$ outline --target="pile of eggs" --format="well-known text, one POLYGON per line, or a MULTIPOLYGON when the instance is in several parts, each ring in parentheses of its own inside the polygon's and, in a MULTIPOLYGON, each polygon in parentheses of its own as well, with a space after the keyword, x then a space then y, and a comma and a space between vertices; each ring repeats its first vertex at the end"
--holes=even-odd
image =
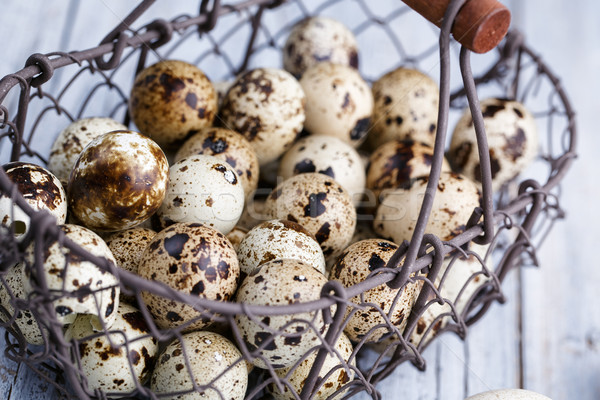
MULTIPOLYGON (((250 369, 268 369, 287 382, 265 387, 277 399, 296 398, 313 363, 317 347, 329 328, 321 312, 263 316, 236 315, 237 340, 226 327, 215 324, 215 315, 190 302, 175 301, 156 293, 119 286, 119 271, 126 271, 189 296, 210 300, 270 307, 319 300, 324 284, 333 279, 347 288, 362 282, 387 263, 403 241, 410 241, 428 182, 437 123, 439 85, 420 70, 399 67, 383 75, 371 85, 358 72, 358 44, 349 29, 331 18, 311 17, 294 26, 282 50, 283 68, 257 68, 243 73, 231 82, 215 84, 197 67, 179 60, 162 60, 138 73, 129 96, 129 111, 135 130, 104 116, 75 120, 56 137, 46 167, 18 162, 2 166, 32 208, 52 213, 64 236, 112 266, 106 271, 52 242, 43 256, 43 273, 33 268, 35 253, 33 244, 25 251, 25 261, 8 270, 0 287, 0 303, 10 315, 0 315, 7 322, 15 311, 15 299, 26 300, 41 282, 60 295, 52 303, 66 339, 78 342, 76 356, 88 388, 119 397, 147 384, 157 394, 196 390, 197 397, 244 399, 250 369), (152 329, 177 330, 182 333, 170 343, 158 343, 152 329)), ((354 378, 355 345, 384 343, 392 328, 401 334, 424 282, 414 274, 400 291, 382 284, 348 301, 362 308, 347 307, 345 329, 323 366, 316 399, 329 397, 354 378)), ((471 115, 467 109, 453 131, 426 231, 446 241, 463 232, 473 210, 479 206, 481 185, 478 151, 471 115)), ((538 153, 535 120, 522 104, 508 99, 492 98, 480 102, 489 143, 494 190, 500 189, 523 171, 538 153)), ((460 315, 471 295, 489 278, 477 275, 486 246, 474 246, 469 254, 447 260, 435 283, 460 315)), ((29 233, 29 218, 5 195, 0 200, 0 224, 20 240, 29 233)), ((19 310, 13 324, 33 346, 44 344, 46 327, 28 310, 19 310)), ((440 315, 451 312, 450 305, 435 303, 423 312, 411 340, 415 343, 440 328, 440 315)))

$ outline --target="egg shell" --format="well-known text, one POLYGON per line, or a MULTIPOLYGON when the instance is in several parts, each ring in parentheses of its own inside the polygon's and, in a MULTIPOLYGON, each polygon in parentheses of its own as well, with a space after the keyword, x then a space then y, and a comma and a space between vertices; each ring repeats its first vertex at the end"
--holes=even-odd
POLYGON ((243 400, 248 384, 248 371, 241 353, 234 344, 221 335, 205 331, 199 331, 184 334, 181 341, 177 339, 169 344, 162 352, 159 357, 151 379, 151 388, 155 394, 163 394, 188 391, 190 393, 163 397, 159 397, 164 399, 201 400, 243 400), (201 388, 199 392, 193 392, 193 382, 201 388))
POLYGON ((360 202, 365 188, 366 174, 359 154, 352 146, 338 138, 331 136, 313 135, 299 139, 283 156, 279 165, 279 176, 285 179, 301 173, 316 172, 327 175, 333 178, 348 191, 355 205, 360 202))
MULTIPOLYGON (((353 341, 377 342, 386 334, 393 331, 384 318, 385 315, 402 334, 413 306, 420 292, 422 285, 421 279, 409 282, 400 289, 393 289, 384 284, 378 286, 350 299, 352 303, 366 307, 357 311, 352 307, 348 307, 346 311, 347 324, 344 328, 344 333, 353 341)), ((330 271, 329 279, 340 282, 344 287, 350 287, 366 280, 376 270, 385 266, 398 248, 398 244, 382 239, 367 239, 352 244, 340 255, 330 271)), ((414 273, 410 276, 414 279, 414 273)))
POLYGON ((217 94, 212 84, 203 71, 194 65, 180 60, 162 60, 142 70, 136 77, 129 98, 129 111, 133 121, 141 133, 150 137, 165 149, 179 146, 192 133, 202 128, 211 126, 217 112, 217 94))
POLYGON ((551 400, 550 398, 538 393, 531 391, 520 389, 501 389, 497 390, 494 390, 481 393, 469 397, 465 400, 551 400))
POLYGON ((269 68, 258 68, 249 71, 239 76, 226 94, 220 112, 220 124, 244 135, 253 146, 261 166, 275 160, 289 148, 302 130, 305 119, 305 96, 299 82, 290 74, 283 69, 269 68))
POLYGON ((376 149, 387 141, 407 139, 424 142, 433 146, 437 125, 439 97, 439 89, 437 83, 427 75, 416 69, 400 67, 385 74, 373 83, 372 89, 374 100, 373 124, 367 142, 369 148, 376 149))
MULTIPOLYGON (((475 183, 461 175, 450 172, 442 172, 434 198, 431 212, 424 232, 436 235, 443 241, 447 241, 460 234, 466 229, 466 225, 475 208, 480 206, 480 196, 479 191, 475 183)), ((381 203, 378 208, 373 224, 374 231, 382 237, 389 238, 395 242, 400 243, 405 240, 411 240, 422 204, 423 199, 427 191, 428 177, 422 177, 414 179, 410 187, 391 190, 386 192, 381 203)))
POLYGON ((261 265, 269 261, 288 258, 303 261, 325 275, 325 258, 320 246, 315 237, 299 224, 285 220, 272 220, 263 222, 250 230, 241 242, 237 252, 241 270, 244 274, 250 274, 261 265))
POLYGON ((174 159, 175 162, 192 155, 204 154, 214 156, 220 160, 228 163, 236 172, 244 190, 245 198, 249 198, 257 190, 259 175, 259 163, 255 151, 245 137, 234 131, 224 128, 212 127, 203 129, 186 140, 182 146, 177 152, 174 159))
POLYGON ((326 259, 333 259, 346 247, 352 238, 356 224, 356 212, 349 194, 342 186, 329 176, 317 173, 304 173, 289 178, 276 187, 267 198, 265 205, 265 214, 271 219, 286 219, 300 224, 318 240, 326 259))
POLYGON ((78 119, 72 122, 59 133, 52 145, 48 159, 48 168, 61 182, 64 187, 67 187, 70 174, 82 150, 94 139, 108 132, 119 130, 128 130, 127 126, 109 117, 90 117, 78 119))
POLYGON ((115 320, 110 329, 110 333, 99 336, 95 335, 95 331, 88 315, 79 315, 67 329, 65 333, 66 340, 76 339, 79 352, 78 365, 86 379, 88 391, 100 390, 112 398, 123 397, 129 395, 139 386, 143 385, 149 377, 158 352, 157 340, 152 336, 142 313, 136 307, 126 304, 120 304, 117 311, 115 320))
POLYGON ((198 222, 214 228, 224 234, 228 233, 237 223, 244 209, 244 190, 236 172, 230 165, 211 155, 193 155, 173 164, 169 170, 169 185, 163 203, 159 209, 154 220, 158 230, 177 222, 198 222))
MULTIPOLYGON (((334 348, 334 352, 328 353, 320 370, 318 379, 324 379, 321 383, 317 382, 317 390, 312 399, 317 400, 325 400, 339 390, 334 398, 341 398, 346 393, 348 389, 342 390, 344 385, 351 381, 354 377, 354 370, 350 367, 355 367, 356 363, 354 357, 351 358, 353 351, 353 346, 347 336, 342 333, 336 342, 334 348), (323 378, 327 375, 327 380, 323 378)), ((284 386, 282 391, 278 390, 277 386, 271 383, 267 387, 267 391, 273 396, 275 400, 295 400, 300 394, 304 386, 304 384, 312 368, 317 355, 317 351, 312 351, 310 355, 294 367, 285 368, 274 370, 280 379, 286 379, 289 384, 284 386)))
POLYGON ((305 71, 300 81, 306 97, 306 120, 304 126, 307 131, 314 135, 326 135, 336 137, 355 147, 359 146, 365 139, 368 133, 374 105, 372 92, 369 86, 356 69, 342 65, 323 62, 317 64, 305 71))
POLYGON ((35 345, 43 345, 45 335, 47 338, 47 330, 41 326, 30 310, 18 307, 15 310, 16 300, 26 301, 27 299, 24 289, 24 264, 20 263, 7 270, 5 274, 0 279, 0 306, 6 309, 7 314, 0 312, 0 322, 5 323, 11 322, 11 318, 15 317, 12 328, 19 331, 28 343, 35 345))
POLYGON ((218 102, 218 106, 220 107, 227 92, 234 82, 234 80, 223 80, 221 81, 216 81, 212 82, 214 88, 216 93, 218 102))
MULTIPOLYGON (((481 101, 480 105, 482 112, 489 150, 492 180, 492 189, 497 192, 503 185, 512 180, 530 165, 538 153, 538 133, 535 119, 522 103, 506 99, 489 98, 481 101)), ((448 157, 454 171, 463 174, 476 182, 481 186, 481 169, 475 132, 472 117, 470 110, 465 110, 457 123, 453 132, 449 150, 448 157)))
POLYGON ((67 190, 70 210, 78 220, 90 229, 102 231, 116 231, 132 228, 149 218, 158 210, 165 196, 168 183, 168 162, 163 152, 157 144, 147 137, 137 132, 125 130, 106 133, 93 140, 81 153, 72 171, 67 190))
MULTIPOLYGON (((45 210, 55 217, 57 224, 64 224, 67 216, 67 198, 63 187, 59 180, 48 170, 35 164, 19 162, 11 162, 3 165, 4 171, 10 180, 16 184, 18 190, 28 204, 35 210, 45 210)), ((30 228, 30 218, 7 194, 1 193, 0 198, 0 226, 14 229, 14 233, 17 238, 23 236, 30 228)))
MULTIPOLYGON (((255 357, 250 361, 259 368, 265 368, 269 365, 274 368, 288 367, 296 362, 309 350, 320 343, 320 335, 324 335, 328 327, 323 320, 321 310, 305 312, 295 314, 273 315, 266 316, 256 315, 251 318, 244 314, 235 315, 236 324, 248 349, 255 357), (311 328, 311 324, 319 331, 317 333, 311 328)), ((268 262, 246 277, 238 289, 236 302, 251 305, 278 306, 320 299, 323 285, 328 282, 325 276, 304 262, 292 259, 282 259, 268 262)))
MULTIPOLYGON (((71 252, 69 248, 61 246, 58 241, 48 243, 43 254, 43 271, 47 289, 62 295, 55 299, 53 303, 58 321, 64 324, 72 323, 77 314, 91 314, 102 320, 106 327, 110 327, 115 318, 119 302, 120 288, 118 278, 107 270, 102 269, 91 262, 87 261, 71 252), (79 289, 84 293, 76 293, 79 289), (90 293, 85 294, 89 289, 90 293)), ((70 224, 63 224, 60 228, 65 237, 71 240, 94 256, 104 259, 109 266, 116 268, 116 261, 105 241, 92 231, 82 226, 70 224)), ((34 264, 34 242, 25 250, 25 261, 27 266, 25 272, 24 289, 27 296, 35 292, 31 281, 37 279, 34 264)))
MULTIPOLYGON (((270 219, 265 212, 265 207, 266 199, 259 197, 255 197, 248 200, 245 204, 244 210, 238 222, 239 226, 248 230, 261 223, 270 219)), ((267 192, 270 193, 270 190, 267 192)))
POLYGON ((248 232, 248 229, 245 228, 237 225, 226 235, 227 238, 230 242, 235 250, 237 251, 239 245, 244 238, 248 232))
MULTIPOLYGON (((412 179, 422 176, 429 176, 434 152, 432 147, 426 143, 413 141, 409 139, 403 140, 393 140, 385 143, 380 146, 371 154, 366 174, 366 187, 373 192, 375 197, 379 197, 382 191, 386 189, 394 189, 409 186, 412 179)), ((442 171, 447 172, 451 170, 449 163, 444 156, 442 166, 442 171)))
POLYGON ((282 55, 284 69, 294 75, 299 77, 310 67, 320 62, 328 62, 345 65, 357 69, 359 64, 358 45, 353 33, 343 23, 331 18, 320 16, 312 16, 304 19, 294 25, 287 38, 283 48, 282 55))
MULTIPOLYGON (((214 229, 199 223, 177 223, 157 233, 145 250, 140 260, 138 274, 143 278, 162 283, 183 293, 212 300, 227 301, 232 297, 237 287, 240 270, 235 251, 228 239, 221 233, 214 229)), ((159 328, 173 328, 188 322, 184 330, 189 331, 207 326, 211 321, 211 315, 203 315, 190 304, 173 301, 152 292, 142 291, 142 297, 159 328)))

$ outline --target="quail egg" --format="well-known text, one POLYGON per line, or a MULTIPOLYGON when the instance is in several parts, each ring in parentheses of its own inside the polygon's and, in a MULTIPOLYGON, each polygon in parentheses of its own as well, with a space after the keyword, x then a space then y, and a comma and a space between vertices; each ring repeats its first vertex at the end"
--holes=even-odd
POLYGON ((249 274, 263 264, 271 260, 288 258, 300 260, 312 266, 321 273, 325 275, 325 259, 320 246, 315 237, 299 224, 286 220, 270 220, 257 225, 249 231, 241 242, 237 252, 241 270, 244 274, 249 274))
MULTIPOLYGON (((191 295, 211 300, 227 301, 232 297, 236 289, 240 272, 235 250, 227 238, 221 233, 214 229, 199 223, 176 223, 156 234, 142 255, 138 268, 138 274, 143 278, 165 284, 175 290, 191 295)), ((208 311, 204 315, 190 304, 174 301, 150 291, 142 291, 142 298, 158 326, 163 329, 176 327, 185 324, 186 331, 203 328, 212 321, 208 311)))
MULTIPOLYGON (((328 327, 324 322, 321 310, 303 312, 295 314, 271 315, 266 316, 239 314, 235 316, 235 322, 246 345, 254 358, 250 361, 259 368, 281 368, 290 366, 298 361, 308 350, 320 344, 320 337, 325 334, 328 327)), ((278 306, 311 301, 320 298, 323 285, 328 282, 325 276, 309 265, 301 261, 292 259, 281 259, 267 262, 246 277, 238 289, 236 301, 247 305, 278 306)))
POLYGON ((82 150, 93 140, 99 136, 111 131, 120 130, 127 130, 127 126, 109 117, 92 117, 75 120, 62 130, 54 141, 48 159, 48 168, 60 181, 66 189, 70 174, 82 150))
POLYGON ((226 236, 228 240, 229 240, 236 251, 237 251, 239 245, 244 238, 248 232, 248 229, 245 228, 241 226, 236 225, 226 236))
POLYGON ((271 219, 286 219, 300 224, 318 240, 326 259, 334 259, 349 243, 353 236, 356 224, 356 212, 349 194, 339 183, 327 175, 316 173, 305 173, 290 177, 275 188, 268 197, 265 204, 265 214, 271 219))
POLYGON ((306 97, 306 119, 304 127, 310 134, 334 136, 356 147, 364 141, 368 132, 373 111, 373 95, 367 82, 362 78, 357 70, 348 66, 323 62, 317 64, 305 71, 300 81, 306 97))
POLYGON ((409 139, 426 143, 433 146, 437 125, 439 97, 439 89, 437 83, 427 75, 420 71, 415 69, 400 67, 385 74, 373 83, 372 90, 375 103, 374 107, 372 128, 367 140, 369 147, 375 149, 388 141, 396 139, 409 139))
POLYGON ((67 191, 70 209, 77 220, 90 229, 101 231, 116 231, 132 228, 151 217, 161 205, 166 193, 168 182, 168 162, 163 152, 157 144, 147 137, 135 131, 113 131, 100 136, 89 143, 80 155, 71 174, 67 191))
POLYGON ((245 137, 232 130, 221 128, 212 127, 203 129, 189 138, 176 153, 174 160, 176 162, 184 158, 192 155, 203 154, 212 155, 219 159, 228 163, 236 172, 244 190, 245 198, 249 198, 257 190, 259 175, 259 163, 253 148, 245 137))
POLYGON ((203 71, 194 65, 178 60, 162 60, 142 70, 136 77, 129 98, 129 111, 133 121, 141 133, 150 137, 164 149, 178 147, 191 134, 202 128, 211 126, 217 112, 217 94, 212 84, 203 71))
MULTIPOLYGON (((522 103, 508 99, 488 98, 480 102, 489 150, 492 180, 492 189, 496 191, 523 171, 531 163, 538 153, 538 134, 535 119, 522 103)), ((481 185, 481 171, 478 149, 472 117, 470 110, 466 110, 454 129, 448 154, 449 161, 454 171, 463 174, 481 185)))
POLYGON ((328 62, 346 65, 358 69, 358 45, 353 33, 342 23, 334 19, 321 16, 313 16, 302 20, 294 25, 285 42, 282 53, 284 69, 294 75, 299 77, 310 67, 320 62, 328 62))
POLYGON ((169 170, 169 186, 164 200, 153 221, 159 230, 176 222, 199 222, 216 229, 226 235, 237 223, 244 209, 244 190, 236 172, 232 166, 214 156, 208 155, 194 155, 180 160, 171 166, 169 170))
MULTIPOLYGON (((348 307, 346 313, 347 323, 343 330, 352 341, 378 342, 384 335, 391 332, 391 328, 386 321, 386 317, 402 334, 413 306, 419 294, 422 284, 421 280, 410 281, 400 289, 393 289, 383 284, 362 293, 350 299, 352 303, 360 306, 361 308, 348 307)), ((340 255, 330 271, 329 279, 340 282, 344 287, 350 287, 364 281, 376 270, 385 266, 399 247, 395 243, 382 239, 367 239, 352 244, 340 255)), ((414 274, 410 277, 414 278, 414 274)))
POLYGON ((305 119, 305 96, 299 82, 290 74, 283 69, 269 68, 258 68, 249 71, 238 77, 225 96, 220 112, 220 122, 223 126, 240 133, 246 137, 255 150, 261 167, 266 164, 276 159, 290 147, 302 130, 305 119))
POLYGON ((279 165, 279 176, 285 180, 290 177, 301 173, 316 172, 324 174, 333 178, 348 191, 355 205, 360 202, 365 186, 365 171, 359 154, 352 146, 338 138, 331 136, 312 135, 298 140, 283 156, 279 165))
POLYGON ((197 331, 186 334, 172 342, 162 351, 155 366, 151 380, 151 390, 158 395, 166 395, 165 399, 206 400, 243 400, 248 386, 248 370, 241 353, 233 343, 219 334, 205 331, 197 331), (194 385, 199 389, 195 392, 194 385))

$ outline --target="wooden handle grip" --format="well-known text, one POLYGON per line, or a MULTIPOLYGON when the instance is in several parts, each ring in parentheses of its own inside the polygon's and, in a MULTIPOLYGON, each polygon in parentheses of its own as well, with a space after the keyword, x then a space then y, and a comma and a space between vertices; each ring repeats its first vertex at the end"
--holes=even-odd
MULTIPOLYGON (((470 50, 479 53, 485 53, 497 46, 507 33, 510 24, 511 16, 510 11, 502 4, 495 0, 467 0, 460 10, 454 22, 452 34, 455 39, 470 50)), ((407 5, 431 22, 440 27, 450 0, 403 0, 407 5)))

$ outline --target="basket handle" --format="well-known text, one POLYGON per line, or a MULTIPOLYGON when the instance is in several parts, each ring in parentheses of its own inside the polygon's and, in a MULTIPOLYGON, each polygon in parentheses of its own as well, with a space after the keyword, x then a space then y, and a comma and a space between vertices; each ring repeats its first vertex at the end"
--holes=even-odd
MULTIPOLYGON (((454 22, 452 29, 452 34, 455 39, 468 49, 477 53, 485 53, 496 47, 505 36, 510 26, 511 14, 507 7, 496 0, 468 0, 460 10, 454 22)), ((450 0, 403 0, 407 5, 440 28, 450 0)))

